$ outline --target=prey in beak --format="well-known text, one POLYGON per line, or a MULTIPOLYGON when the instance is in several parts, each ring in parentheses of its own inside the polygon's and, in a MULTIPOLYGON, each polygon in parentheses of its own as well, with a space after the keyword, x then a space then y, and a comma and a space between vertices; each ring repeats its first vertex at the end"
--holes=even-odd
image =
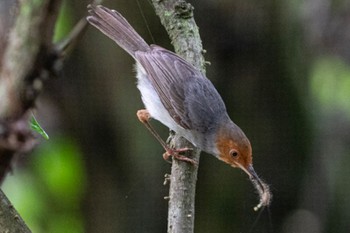
POLYGON ((248 174, 249 178, 258 192, 260 199, 260 201, 257 206, 254 207, 254 210, 257 211, 261 208, 269 205, 271 201, 272 197, 272 194, 270 193, 269 186, 260 179, 256 173, 252 165, 248 165, 247 169, 242 166, 239 164, 237 164, 239 168, 241 168, 244 172, 248 174))

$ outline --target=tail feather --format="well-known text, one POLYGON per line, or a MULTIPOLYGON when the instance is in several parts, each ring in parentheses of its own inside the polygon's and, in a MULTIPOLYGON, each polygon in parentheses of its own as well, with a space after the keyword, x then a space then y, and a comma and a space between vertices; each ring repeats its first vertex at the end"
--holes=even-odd
POLYGON ((88 22, 94 26, 107 36, 113 40, 121 47, 132 56, 135 57, 135 51, 146 51, 150 50, 150 47, 119 12, 107 8, 100 5, 98 6, 88 5, 90 16, 87 17, 88 22))

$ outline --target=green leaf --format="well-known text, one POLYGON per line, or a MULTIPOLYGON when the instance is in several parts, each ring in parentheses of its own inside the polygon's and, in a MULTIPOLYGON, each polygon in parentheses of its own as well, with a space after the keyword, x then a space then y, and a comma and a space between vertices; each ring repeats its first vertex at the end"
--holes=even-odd
POLYGON ((33 114, 32 115, 32 116, 30 120, 30 125, 31 129, 35 131, 41 135, 47 140, 49 139, 49 136, 48 135, 40 125, 33 114))

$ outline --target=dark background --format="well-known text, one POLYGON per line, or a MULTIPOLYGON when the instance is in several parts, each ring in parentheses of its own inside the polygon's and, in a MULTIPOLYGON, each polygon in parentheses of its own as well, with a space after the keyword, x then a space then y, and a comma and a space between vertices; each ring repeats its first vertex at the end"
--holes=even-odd
MULTIPOLYGON (((268 183, 274 196, 271 206, 260 214, 252 210, 258 202, 258 196, 248 178, 242 171, 230 167, 207 154, 202 155, 199 169, 196 200, 195 232, 284 232, 348 232, 350 228, 350 147, 350 2, 345 0, 307 0, 303 1, 273 0, 216 0, 191 1, 206 53, 205 57, 211 64, 207 69, 207 75, 224 99, 230 116, 245 132, 253 144, 254 167, 258 174, 268 183)), ((135 112, 143 106, 135 82, 132 58, 94 28, 90 27, 71 56, 66 61, 60 78, 47 82, 38 102, 35 115, 51 138, 47 141, 43 140, 34 153, 19 159, 13 173, 8 176, 2 188, 34 232, 165 232, 167 220, 167 201, 162 198, 168 194, 168 186, 163 186, 164 174, 170 172, 170 165, 162 160, 163 149, 136 118, 135 112)), ((167 35, 148 1, 139 0, 140 8, 135 0, 105 1, 104 5, 119 10, 147 41, 172 49, 167 35), (148 25, 155 42, 153 42, 146 25, 148 25)), ((79 19, 86 16, 88 1, 66 1, 58 24, 56 40, 60 40, 79 19)), ((165 139, 168 134, 167 128, 154 121, 152 122, 165 139)))

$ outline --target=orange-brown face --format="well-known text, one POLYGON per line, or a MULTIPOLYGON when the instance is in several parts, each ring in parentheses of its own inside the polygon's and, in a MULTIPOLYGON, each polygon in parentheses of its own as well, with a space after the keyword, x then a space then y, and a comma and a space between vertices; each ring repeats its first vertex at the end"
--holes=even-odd
POLYGON ((242 139, 241 138, 239 142, 235 142, 234 140, 226 138, 222 138, 222 139, 217 141, 217 147, 219 151, 219 159, 234 167, 246 168, 247 169, 252 163, 252 150, 251 145, 248 139, 246 138, 242 139))
POLYGON ((248 175, 250 179, 253 183, 258 192, 260 197, 260 201, 258 205, 253 209, 257 211, 259 208, 270 205, 272 195, 271 194, 268 185, 263 182, 258 176, 254 170, 252 163, 252 150, 251 145, 249 141, 242 131, 238 128, 234 130, 221 131, 217 140, 216 144, 219 154, 218 158, 225 162, 233 167, 237 167, 243 170, 248 175))

